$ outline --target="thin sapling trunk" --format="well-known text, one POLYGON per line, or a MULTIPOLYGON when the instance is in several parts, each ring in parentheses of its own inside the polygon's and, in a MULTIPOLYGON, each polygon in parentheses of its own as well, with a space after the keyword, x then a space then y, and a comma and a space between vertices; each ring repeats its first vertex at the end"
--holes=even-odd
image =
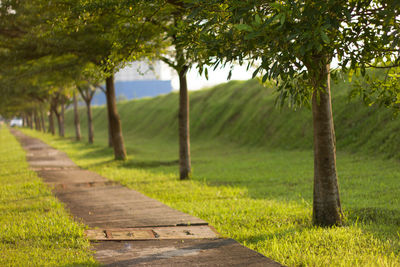
POLYGON ((314 129, 314 183, 313 206, 313 221, 315 225, 326 226, 341 225, 343 217, 341 207, 339 192, 338 180, 336 168, 336 151, 334 127, 332 113, 330 82, 330 69, 329 64, 325 68, 321 70, 321 77, 317 83, 318 87, 314 89, 312 100, 313 125, 314 129))
POLYGON ((121 123, 116 104, 115 88, 114 81, 114 76, 113 74, 106 78, 106 93, 107 105, 108 115, 111 133, 112 141, 114 152, 114 156, 116 160, 125 160, 127 156, 124 144, 124 141, 122 131, 121 123))

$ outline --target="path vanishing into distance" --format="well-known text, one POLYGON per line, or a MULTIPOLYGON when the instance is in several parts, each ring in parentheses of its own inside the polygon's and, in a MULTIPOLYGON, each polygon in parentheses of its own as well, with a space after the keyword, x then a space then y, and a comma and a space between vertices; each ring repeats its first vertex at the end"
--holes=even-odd
POLYGON ((255 266, 283 266, 256 252, 241 245, 234 240, 221 238, 217 232, 205 221, 193 216, 180 212, 165 205, 136 191, 109 180, 93 172, 79 168, 65 153, 55 149, 38 139, 30 137, 12 128, 13 133, 26 151, 27 160, 31 168, 51 187, 53 192, 63 203, 76 220, 81 221, 89 227, 86 234, 92 245, 97 261, 108 266, 255 266))

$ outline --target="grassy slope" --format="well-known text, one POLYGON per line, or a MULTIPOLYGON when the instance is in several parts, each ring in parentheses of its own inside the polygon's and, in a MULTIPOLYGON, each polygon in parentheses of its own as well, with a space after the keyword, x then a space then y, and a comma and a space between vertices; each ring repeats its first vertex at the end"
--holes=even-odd
MULTIPOLYGON (((306 107, 295 111, 285 107, 281 109, 275 108, 274 103, 275 98, 270 89, 261 86, 254 80, 245 82, 235 81, 220 85, 212 89, 199 91, 191 93, 191 136, 195 141, 200 140, 218 139, 242 145, 265 146, 282 149, 312 149, 312 129, 311 112, 306 107)), ((342 92, 347 92, 349 85, 345 82, 333 85, 333 104, 338 150, 355 151, 373 154, 378 153, 400 159, 400 135, 396 134, 400 131, 400 119, 392 116, 390 111, 380 107, 366 107, 358 101, 349 102, 348 97, 342 92)), ((124 134, 129 135, 172 140, 176 140, 177 118, 177 94, 170 94, 158 98, 120 103, 119 108, 123 124, 124 134)), ((104 108, 94 107, 95 127, 98 142, 103 143, 106 137, 105 118, 104 108)), ((86 125, 84 109, 81 114, 84 130, 86 125)), ((67 124, 72 125, 72 116, 67 116, 67 124)), ((69 134, 73 136, 73 128, 69 126, 69 134)))
MULTIPOLYGON (((349 105, 345 96, 335 89, 334 107, 338 144, 338 167, 343 206, 348 219, 345 227, 330 229, 313 228, 311 224, 312 178, 312 133, 310 110, 301 109, 294 112, 288 109, 277 110, 273 107, 274 97, 269 90, 261 87, 254 81, 244 82, 233 82, 208 90, 191 93, 191 121, 194 180, 187 182, 177 182, 177 94, 172 94, 152 99, 121 103, 119 108, 123 122, 124 135, 130 157, 127 162, 113 162, 111 149, 105 147, 107 135, 105 112, 103 108, 94 108, 96 145, 90 146, 86 144, 35 134, 67 152, 80 165, 139 190, 176 208, 206 219, 222 233, 278 261, 288 265, 340 266, 399 265, 400 185, 400 168, 396 159, 384 159, 390 156, 399 159, 399 136, 394 134, 400 125, 399 120, 393 120, 388 111, 376 108, 369 109, 358 103, 349 105)), ((73 136, 72 117, 68 112, 67 121, 69 134, 73 136)), ((335 88, 347 86, 342 83, 335 88)))
POLYGON ((94 265, 94 261, 89 250, 89 243, 83 236, 83 226, 73 222, 60 203, 52 196, 48 187, 44 185, 33 171, 28 170, 28 166, 25 160, 25 153, 12 135, 4 127, 0 132, 0 256, 0 266, 50 266, 94 265))

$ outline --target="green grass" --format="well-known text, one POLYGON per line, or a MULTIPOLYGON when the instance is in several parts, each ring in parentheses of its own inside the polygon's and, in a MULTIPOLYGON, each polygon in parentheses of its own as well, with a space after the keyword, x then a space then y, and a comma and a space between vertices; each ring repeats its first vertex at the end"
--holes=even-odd
POLYGON ((89 250, 89 243, 83 236, 83 226, 73 221, 64 209, 62 204, 53 197, 48 187, 41 182, 35 172, 28 170, 28 166, 25 160, 25 153, 13 136, 4 127, 0 129, 0 255, 0 266, 61 266, 94 265, 95 263, 89 250))
MULTIPOLYGON (((245 245, 277 261, 290 266, 400 266, 400 196, 399 135, 395 134, 400 125, 388 111, 378 108, 369 109, 358 103, 348 103, 346 96, 338 91, 338 87, 348 87, 346 83, 336 84, 334 106, 338 146, 338 168, 342 202, 346 218, 345 226, 334 228, 316 228, 311 225, 313 168, 311 115, 308 109, 299 109, 295 112, 287 109, 278 110, 273 107, 274 98, 271 91, 251 82, 233 82, 208 90, 191 93, 191 117, 193 181, 178 182, 177 121, 177 93, 156 98, 120 103, 119 107, 129 158, 127 162, 113 162, 112 151, 105 146, 107 139, 106 115, 103 107, 94 108, 96 137, 94 145, 49 136, 32 131, 26 131, 67 152, 71 158, 81 166, 92 170, 132 188, 136 189, 173 207, 206 220, 225 236, 233 238, 245 245)), ((72 115, 67 113, 68 134, 73 135, 72 115)))

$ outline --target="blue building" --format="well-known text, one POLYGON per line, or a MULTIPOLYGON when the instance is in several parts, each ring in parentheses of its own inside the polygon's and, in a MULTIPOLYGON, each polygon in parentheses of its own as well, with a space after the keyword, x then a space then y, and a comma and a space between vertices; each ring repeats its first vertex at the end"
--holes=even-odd
MULTIPOLYGON (((172 92, 171 80, 139 80, 135 81, 115 81, 116 95, 117 100, 126 100, 137 99, 147 97, 154 97, 159 95, 166 94, 172 92)), ((106 104, 105 94, 99 90, 94 96, 92 101, 92 105, 102 105, 106 104)))
MULTIPOLYGON (((171 77, 171 72, 167 65, 166 65, 161 62, 153 62, 151 65, 145 62, 134 62, 117 73, 116 72, 115 79, 116 96, 117 100, 126 100, 137 99, 147 97, 153 97, 172 92, 171 77)), ((95 95, 92 101, 92 105, 102 105, 106 104, 106 99, 104 93, 99 90, 95 95)))

